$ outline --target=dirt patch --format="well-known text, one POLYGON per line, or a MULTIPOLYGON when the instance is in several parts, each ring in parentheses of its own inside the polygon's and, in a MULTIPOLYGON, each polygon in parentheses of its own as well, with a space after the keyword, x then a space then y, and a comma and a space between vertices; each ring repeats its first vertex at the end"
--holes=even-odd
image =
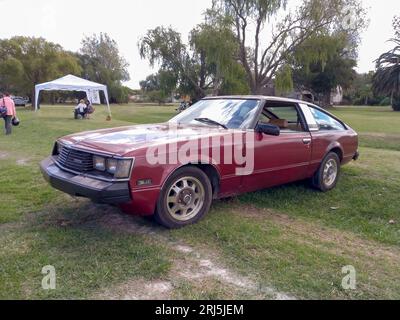
POLYGON ((103 227, 116 232, 123 232, 140 235, 146 235, 147 239, 165 247, 173 252, 171 272, 166 276, 167 281, 163 280, 152 281, 138 280, 131 280, 112 288, 102 291, 94 297, 100 299, 167 299, 178 296, 175 290, 180 286, 196 287, 199 292, 215 291, 221 291, 221 288, 231 288, 231 295, 237 298, 245 295, 251 298, 289 300, 296 299, 271 287, 262 287, 254 280, 236 273, 224 265, 216 252, 209 251, 171 240, 168 231, 143 219, 123 214, 103 206, 93 206, 88 212, 85 223, 98 223, 103 227))
POLYGON ((288 300, 295 300, 295 297, 282 293, 271 287, 262 287, 255 281, 247 277, 240 275, 229 269, 218 261, 215 256, 214 256, 196 251, 191 251, 196 253, 195 255, 187 256, 180 259, 175 259, 173 268, 171 272, 171 277, 174 279, 184 279, 201 290, 208 290, 211 284, 220 283, 224 287, 228 287, 235 291, 237 298, 246 295, 252 298, 265 299, 288 300))
POLYGON ((102 216, 98 221, 103 227, 115 231, 128 233, 144 235, 155 235, 156 233, 154 229, 149 226, 145 224, 142 218, 126 215, 121 213, 113 212, 111 213, 102 215, 102 216))
POLYGON ((18 159, 16 162, 16 164, 20 166, 24 166, 28 165, 30 160, 28 159, 18 159))
POLYGON ((175 248, 176 251, 183 253, 191 253, 193 252, 193 248, 190 247, 185 245, 177 245, 175 248))
POLYGON ((0 152, 0 160, 2 160, 8 158, 9 154, 7 152, 1 151, 0 152))
POLYGON ((155 280, 157 281, 147 281, 142 279, 140 280, 131 280, 117 286, 112 287, 94 296, 94 299, 101 300, 167 300, 171 298, 171 292, 173 288, 171 283, 167 281, 155 280))
POLYGON ((80 209, 79 215, 63 215, 61 214, 49 215, 50 218, 45 221, 46 225, 54 225, 62 227, 68 227, 89 226, 100 227, 112 231, 129 233, 143 235, 154 235, 157 231, 157 226, 154 227, 144 219, 140 217, 132 216, 121 213, 121 212, 118 208, 106 205, 95 204, 85 199, 79 198, 73 198, 69 197, 69 200, 74 199, 76 207, 80 209))

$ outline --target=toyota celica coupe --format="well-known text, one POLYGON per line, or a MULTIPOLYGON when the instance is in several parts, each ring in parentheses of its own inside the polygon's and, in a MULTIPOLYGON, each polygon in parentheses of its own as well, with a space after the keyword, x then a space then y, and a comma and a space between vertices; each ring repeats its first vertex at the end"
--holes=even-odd
POLYGON ((46 180, 55 188, 73 196, 90 198, 93 202, 116 205, 125 212, 144 216, 154 216, 158 222, 169 228, 178 228, 196 222, 207 213, 213 200, 307 179, 317 189, 326 192, 334 188, 338 180, 341 166, 358 158, 358 134, 341 120, 318 106, 302 101, 274 97, 254 96, 230 97, 207 97, 165 123, 124 127, 79 133, 60 138, 56 142, 51 156, 41 162, 42 172, 46 180))

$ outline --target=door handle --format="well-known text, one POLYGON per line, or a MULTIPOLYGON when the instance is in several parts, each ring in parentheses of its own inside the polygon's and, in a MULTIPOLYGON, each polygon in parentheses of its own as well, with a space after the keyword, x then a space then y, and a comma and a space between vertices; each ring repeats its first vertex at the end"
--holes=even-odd
POLYGON ((311 140, 312 142, 311 138, 304 138, 303 141, 304 144, 307 145, 311 144, 311 140))

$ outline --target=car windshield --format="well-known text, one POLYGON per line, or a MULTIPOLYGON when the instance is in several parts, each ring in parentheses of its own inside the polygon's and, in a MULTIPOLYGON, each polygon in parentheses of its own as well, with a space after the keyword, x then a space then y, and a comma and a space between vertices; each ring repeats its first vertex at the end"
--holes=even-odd
POLYGON ((259 100, 241 99, 208 99, 200 101, 170 120, 171 123, 200 125, 225 127, 229 129, 247 129, 251 124, 257 111, 260 102, 259 100))

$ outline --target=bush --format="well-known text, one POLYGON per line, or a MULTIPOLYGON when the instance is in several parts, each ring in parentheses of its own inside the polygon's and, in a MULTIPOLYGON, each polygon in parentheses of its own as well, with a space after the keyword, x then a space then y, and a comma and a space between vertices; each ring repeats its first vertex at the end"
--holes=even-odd
POLYGON ((381 106, 390 106, 391 102, 389 97, 386 97, 382 99, 379 104, 381 106))
POLYGON ((110 98, 110 102, 113 103, 117 103, 119 104, 124 103, 128 103, 129 101, 129 88, 122 86, 119 84, 114 84, 109 87, 110 98))
POLYGON ((394 111, 400 111, 400 97, 397 97, 393 99, 392 107, 394 111))

